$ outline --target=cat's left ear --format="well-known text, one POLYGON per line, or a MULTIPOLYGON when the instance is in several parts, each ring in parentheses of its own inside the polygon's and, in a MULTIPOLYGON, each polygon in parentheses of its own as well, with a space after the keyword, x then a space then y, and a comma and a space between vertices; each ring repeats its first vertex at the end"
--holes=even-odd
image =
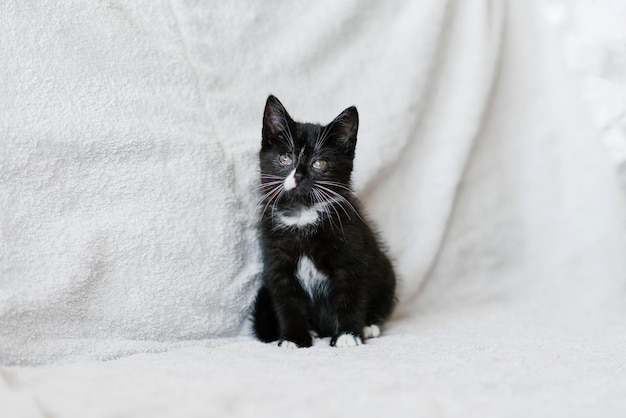
POLYGON ((356 107, 353 106, 346 109, 331 122, 328 126, 332 129, 332 133, 337 142, 341 144, 348 149, 353 152, 355 148, 357 139, 357 134, 359 122, 358 113, 356 107))

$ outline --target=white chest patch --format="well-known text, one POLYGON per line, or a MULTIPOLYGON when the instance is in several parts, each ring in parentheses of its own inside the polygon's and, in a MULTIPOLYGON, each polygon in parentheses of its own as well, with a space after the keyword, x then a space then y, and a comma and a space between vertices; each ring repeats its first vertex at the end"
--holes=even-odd
POLYGON ((283 214, 279 214, 279 220, 282 225, 289 227, 295 226, 298 227, 303 227, 312 224, 316 223, 319 219, 319 211, 314 207, 301 210, 298 214, 292 216, 288 216, 283 214))
POLYGON ((306 292, 312 297, 317 294, 325 292, 328 279, 326 275, 318 271, 312 260, 306 256, 302 256, 299 260, 296 272, 296 277, 306 292))
POLYGON ((329 203, 325 202, 323 203, 318 203, 311 207, 303 209, 292 215, 286 215, 283 213, 278 213, 278 220, 279 224, 285 227, 303 227, 317 223, 320 218, 320 213, 325 211, 329 203))

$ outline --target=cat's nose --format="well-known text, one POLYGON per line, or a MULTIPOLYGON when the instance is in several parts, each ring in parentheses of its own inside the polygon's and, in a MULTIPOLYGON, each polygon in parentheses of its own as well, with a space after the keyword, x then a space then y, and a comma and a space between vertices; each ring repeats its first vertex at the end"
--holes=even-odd
POLYGON ((294 179, 296 183, 296 185, 300 184, 300 183, 303 178, 304 177, 302 173, 300 173, 296 172, 294 175, 294 179))

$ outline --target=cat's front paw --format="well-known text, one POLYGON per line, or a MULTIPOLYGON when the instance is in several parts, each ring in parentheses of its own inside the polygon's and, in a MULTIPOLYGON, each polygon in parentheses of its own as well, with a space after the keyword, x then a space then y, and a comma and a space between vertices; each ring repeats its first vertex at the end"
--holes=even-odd
POLYGON ((312 336, 307 332, 300 335, 286 336, 279 341, 278 346, 285 348, 304 348, 313 346, 312 336))
POLYGON ((366 340, 372 338, 377 338, 379 337, 381 333, 380 328, 378 325, 372 324, 373 325, 366 326, 363 328, 362 335, 364 340, 366 340))
POLYGON ((278 346, 282 348, 289 349, 294 349, 298 348, 297 344, 293 342, 286 340, 282 340, 278 342, 278 346))
POLYGON ((352 334, 346 333, 340 335, 332 337, 330 342, 330 346, 342 348, 349 347, 355 347, 363 344, 361 338, 352 334))

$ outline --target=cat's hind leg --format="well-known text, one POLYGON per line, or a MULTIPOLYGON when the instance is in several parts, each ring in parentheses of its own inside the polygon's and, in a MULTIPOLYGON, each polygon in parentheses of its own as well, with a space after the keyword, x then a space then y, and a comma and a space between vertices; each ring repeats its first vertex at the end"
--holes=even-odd
POLYGON ((253 330, 256 337, 263 342, 270 342, 278 340, 280 337, 280 333, 278 319, 275 310, 271 295, 268 289, 263 285, 259 290, 256 298, 252 314, 253 330))

